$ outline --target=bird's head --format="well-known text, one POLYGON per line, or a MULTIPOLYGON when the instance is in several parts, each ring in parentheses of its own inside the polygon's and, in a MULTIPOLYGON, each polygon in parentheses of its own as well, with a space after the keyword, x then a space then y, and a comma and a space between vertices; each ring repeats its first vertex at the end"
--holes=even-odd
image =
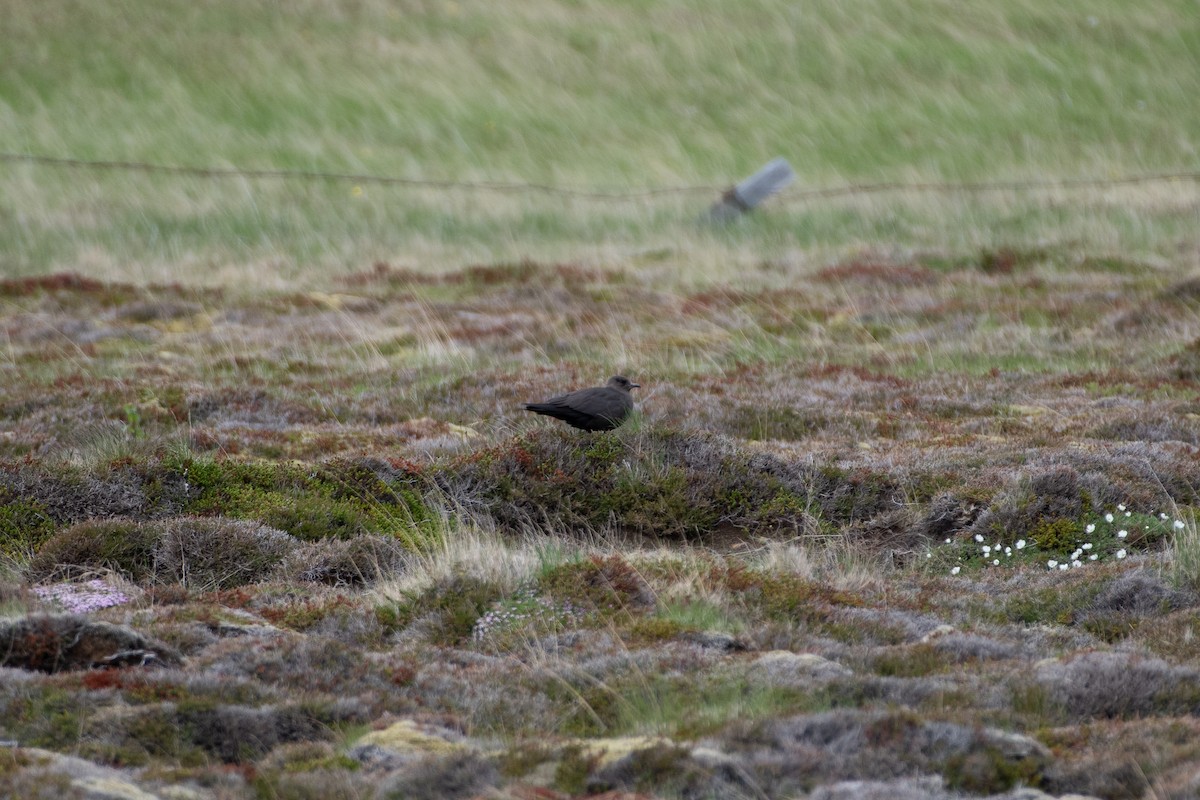
POLYGON ((611 377, 608 381, 608 386, 623 391, 628 392, 633 388, 640 388, 640 384, 630 381, 627 377, 618 375, 611 377))

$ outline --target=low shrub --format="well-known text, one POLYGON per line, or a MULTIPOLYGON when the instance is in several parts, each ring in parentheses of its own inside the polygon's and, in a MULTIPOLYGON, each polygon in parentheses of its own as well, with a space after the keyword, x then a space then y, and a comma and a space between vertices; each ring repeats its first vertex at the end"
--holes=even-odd
POLYGON ((474 752, 463 752, 445 756, 428 756, 407 766, 386 780, 379 788, 378 797, 390 800, 457 800, 484 795, 500 781, 500 773, 493 762, 474 752))
POLYGON ((459 509, 483 509, 490 521, 505 530, 547 526, 589 530, 614 527, 640 536, 679 539, 701 539, 724 526, 762 532, 808 530, 815 516, 833 525, 867 520, 890 507, 898 487, 887 475, 863 469, 844 471, 835 467, 785 461, 771 454, 744 450, 727 437, 665 429, 646 429, 585 436, 553 429, 532 431, 501 446, 477 451, 438 468, 434 476, 442 493, 459 509))
POLYGON ((439 581, 423 591, 413 594, 402 600, 384 614, 388 621, 387 627, 402 629, 419 622, 427 638, 437 644, 459 644, 471 637, 479 620, 487 614, 490 608, 507 593, 500 584, 463 575, 456 575, 445 580, 439 581))
POLYGON ((185 517, 163 522, 154 549, 155 571, 157 580, 177 582, 191 589, 207 591, 230 588, 247 584, 266 578, 286 555, 297 547, 297 541, 287 534, 259 523, 219 518, 193 518, 185 517))
POLYGON ((1171 666, 1161 659, 1120 652, 1089 652, 1070 659, 1040 665, 1033 679, 1046 690, 1048 698, 1065 718, 1074 721, 1096 718, 1123 718, 1157 714, 1171 714, 1192 711, 1200 705, 1200 675, 1192 668, 1171 666))
POLYGON ((288 552, 280 563, 276 572, 278 577, 285 580, 321 583, 333 586, 356 586, 368 584, 384 576, 400 574, 406 569, 409 553, 400 541, 392 537, 364 534, 348 539, 329 539, 304 543, 288 552))
POLYGON ((28 575, 32 580, 65 579, 91 574, 99 570, 111 570, 132 581, 138 582, 155 577, 155 546, 158 536, 157 528, 129 519, 108 519, 82 522, 60 531, 42 545, 31 560, 28 569, 28 575))
POLYGON ((69 670, 89 669, 96 666, 120 666, 141 663, 178 664, 179 655, 163 644, 155 642, 129 628, 104 622, 93 622, 83 616, 71 614, 36 614, 0 622, 0 666, 4 666, 50 673, 69 670))

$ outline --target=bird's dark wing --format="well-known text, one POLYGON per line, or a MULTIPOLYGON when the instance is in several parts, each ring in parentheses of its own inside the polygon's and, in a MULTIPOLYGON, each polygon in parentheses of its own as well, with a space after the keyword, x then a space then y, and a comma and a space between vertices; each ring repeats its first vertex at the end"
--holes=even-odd
POLYGON ((611 430, 622 423, 632 407, 632 400, 627 393, 605 387, 581 390, 552 398, 542 403, 532 403, 524 405, 527 410, 561 419, 571 425, 584 430, 595 431, 611 430))
POLYGON ((611 429, 613 426, 611 421, 598 417, 593 414, 575 408, 568 404, 551 400, 543 403, 531 403, 524 405, 525 409, 536 413, 553 417, 561 420, 577 428, 590 431, 611 429))
POLYGON ((566 397, 573 408, 599 418, 609 421, 614 427, 622 422, 632 408, 632 399, 629 393, 606 387, 572 393, 566 397))

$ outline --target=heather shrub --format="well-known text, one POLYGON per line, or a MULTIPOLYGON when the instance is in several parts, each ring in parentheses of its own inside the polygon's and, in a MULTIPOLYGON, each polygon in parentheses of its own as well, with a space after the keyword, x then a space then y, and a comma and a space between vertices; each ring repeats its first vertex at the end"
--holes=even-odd
MULTIPOLYGON (((274 634, 261 643, 247 642, 240 637, 227 638, 207 648, 192 658, 190 663, 199 670, 224 677, 252 680, 277 691, 302 686, 309 691, 335 693, 350 698, 361 696, 369 698, 376 693, 390 694, 395 687, 395 675, 386 663, 363 657, 362 650, 335 639, 314 635, 274 634)), ((408 708, 410 702, 403 696, 388 697, 399 708, 408 708)))
POLYGON ((0 665, 51 673, 66 670, 86 669, 102 665, 122 666, 132 663, 178 663, 179 656, 169 648, 125 627, 104 622, 93 622, 82 616, 70 614, 39 614, 0 621, 0 665))
POLYGON ((404 767, 385 781, 379 788, 378 796, 390 800, 462 800, 483 795, 499 782, 500 774, 493 762, 474 752, 462 752, 444 756, 428 756, 404 767))
POLYGON ((971 528, 972 533, 981 534, 988 540, 1028 537, 1034 539, 1043 549, 1051 551, 1067 548, 1082 531, 1082 525, 1077 522, 1090 507, 1089 493, 1081 485, 1079 473, 1071 466, 1056 466, 1022 478, 1013 485, 996 495, 987 510, 977 518, 971 528))
POLYGON ((725 751, 742 756, 747 769, 761 785, 768 782, 781 794, 797 791, 818 782, 912 777, 936 772, 944 774, 951 785, 975 794, 1000 793, 1017 784, 1036 785, 1051 755, 1046 748, 1028 737, 987 728, 979 728, 923 718, 909 711, 878 712, 853 710, 837 710, 773 720, 746 726, 725 740, 725 751))
POLYGON ((332 735, 323 721, 304 706, 290 704, 252 708, 241 706, 189 701, 180 703, 175 709, 177 724, 191 742, 222 761, 231 763, 249 760, 264 754, 279 744, 291 742, 329 739, 332 735))
POLYGON ((151 703, 130 709, 117 709, 105 715, 95 734, 107 753, 124 757, 165 757, 195 764, 211 757, 225 763, 242 763, 261 757, 278 745, 296 742, 323 741, 331 739, 331 733, 324 721, 305 706, 296 704, 266 705, 257 708, 223 702, 214 698, 187 697, 174 702, 151 703))
POLYGON ((808 800, 961 800, 962 794, 953 790, 946 789, 940 776, 905 778, 885 781, 857 780, 841 781, 827 785, 817 787, 807 796, 808 800))
POLYGON ((1132 442, 1168 442, 1179 441, 1194 445, 1200 442, 1200 433, 1195 422, 1184 420, 1171 420, 1149 419, 1142 417, 1134 417, 1108 422, 1088 432, 1092 438, 1132 442))
POLYGON ((544 737, 547 731, 556 731, 578 703, 578 695, 564 689, 564 676, 551 665, 539 666, 535 651, 525 653, 528 663, 515 659, 455 650, 438 658, 428 658, 429 648, 420 647, 411 679, 404 686, 404 694, 414 706, 428 711, 451 713, 478 734, 507 738, 519 735, 523 737, 544 737), (571 696, 564 698, 558 696, 565 693, 571 696))
POLYGON ((551 568, 537 578, 538 587, 560 603, 568 603, 578 612, 599 612, 603 614, 641 614, 654 609, 658 602, 654 592, 646 580, 630 562, 620 555, 601 556, 597 555, 581 561, 571 562, 551 568))
POLYGON ((324 798, 354 796, 365 793, 368 779, 362 772, 360 762, 344 753, 331 742, 318 740, 293 742, 278 745, 256 764, 265 783, 272 784, 276 794, 299 800, 320 800, 324 798))
POLYGON ((1145 570, 1136 570, 1122 574, 1114 580, 1094 599, 1093 608, 1094 613, 1120 612, 1143 616, 1159 615, 1200 604, 1200 598, 1194 592, 1175 588, 1164 582, 1160 576, 1145 570))
MULTIPOLYGON (((58 465, 52 470, 33 466, 7 467, 0 470, 0 545, 6 531, 19 534, 28 546, 35 546, 41 542, 28 537, 36 534, 45 538, 60 527, 91 519, 120 518, 146 518, 150 503, 146 477, 138 470, 123 463, 94 471, 66 465, 58 465)), ((173 496, 174 482, 168 481, 156 487, 161 499, 173 496)))
POLYGON ((402 543, 392 537, 364 534, 348 539, 328 539, 305 543, 287 552, 274 573, 283 580, 321 583, 333 586, 359 586, 371 583, 382 577, 396 575, 406 569, 410 555, 402 543))
POLYGON ((1099 651, 1084 653, 1065 661, 1057 661, 1040 665, 1032 679, 1046 691, 1049 700, 1065 718, 1074 721, 1096 718, 1118 718, 1189 711, 1200 705, 1200 674, 1188 667, 1172 667, 1163 660, 1131 653, 1099 651))
POLYGON ((1093 757, 1074 761, 1055 763, 1047 769, 1044 782, 1044 790, 1055 795, 1072 794, 1104 798, 1108 800, 1142 800, 1152 788, 1145 771, 1134 758, 1093 757))
POLYGON ((126 519, 106 519, 81 522, 65 529, 54 535, 39 548, 28 566, 28 575, 34 582, 51 578, 65 579, 94 573, 98 570, 112 570, 132 581, 138 582, 155 577, 155 545, 158 538, 158 527, 126 519))
POLYGON ((983 695, 964 698, 957 694, 958 686, 952 678, 940 676, 911 676, 907 677, 864 675, 856 675, 830 683, 825 693, 830 705, 837 707, 857 707, 907 709, 920 709, 942 705, 947 697, 953 698, 957 704, 966 707, 987 705, 989 699, 983 695))
POLYGON ((494 603, 505 595, 504 587, 495 582, 458 574, 436 581, 426 589, 405 595, 393 606, 389 606, 392 627, 401 628, 417 625, 423 634, 434 642, 442 644, 457 644, 470 637, 478 621, 494 603))
POLYGON ((984 510, 984 504, 979 498, 951 492, 945 492, 935 496, 928 505, 920 529, 921 534, 927 538, 940 541, 970 527, 984 510))
POLYGON ((584 783, 588 794, 622 791, 651 793, 655 796, 706 797, 731 797, 754 796, 755 785, 737 759, 727 757, 710 759, 710 763, 704 763, 691 755, 689 748, 665 741, 648 747, 639 748, 590 774, 584 783))
POLYGON ((500 528, 514 530, 552 526, 588 530, 614 527, 644 535, 673 538, 704 537, 722 524, 765 532, 807 530, 814 515, 833 524, 864 521, 888 509, 897 487, 890 477, 862 469, 847 472, 835 467, 785 461, 774 455, 740 449, 733 440, 715 435, 662 429, 648 429, 583 438, 566 431, 540 430, 516 438, 505 445, 475 452, 439 469, 435 477, 442 492, 458 509, 479 509, 500 528))
POLYGON ((260 792, 271 792, 265 796, 287 798, 291 800, 328 800, 332 798, 375 797, 374 786, 377 779, 356 769, 357 763, 331 756, 314 762, 287 765, 287 770, 258 776, 257 786, 260 792))
POLYGON ((29 566, 30 576, 35 579, 93 574, 98 570, 113 570, 136 582, 179 583, 190 590, 208 590, 229 588, 263 580, 279 568, 328 580, 361 581, 365 575, 374 574, 383 563, 399 563, 398 546, 353 540, 306 554, 307 559, 296 555, 300 543, 287 534, 256 522, 219 518, 181 517, 143 522, 124 520, 95 520, 79 523, 55 535, 39 549, 29 566), (288 555, 294 560, 280 566, 288 555))
POLYGON ((995 638, 973 634, 953 632, 946 635, 934 637, 929 645, 954 663, 965 664, 994 660, 1007 660, 1019 656, 1019 649, 1012 644, 995 638))
POLYGON ((176 581, 191 589, 206 590, 221 589, 244 585, 266 578, 286 555, 297 547, 297 541, 287 534, 259 523, 221 518, 190 518, 186 517, 162 522, 154 553, 156 577, 161 581, 176 581))

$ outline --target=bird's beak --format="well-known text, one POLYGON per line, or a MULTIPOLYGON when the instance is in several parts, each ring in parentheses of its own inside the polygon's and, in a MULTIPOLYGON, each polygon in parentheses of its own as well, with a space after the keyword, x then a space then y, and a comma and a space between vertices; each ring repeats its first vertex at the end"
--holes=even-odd
POLYGON ((631 383, 630 386, 632 388, 641 388, 641 385, 636 383, 631 383))

